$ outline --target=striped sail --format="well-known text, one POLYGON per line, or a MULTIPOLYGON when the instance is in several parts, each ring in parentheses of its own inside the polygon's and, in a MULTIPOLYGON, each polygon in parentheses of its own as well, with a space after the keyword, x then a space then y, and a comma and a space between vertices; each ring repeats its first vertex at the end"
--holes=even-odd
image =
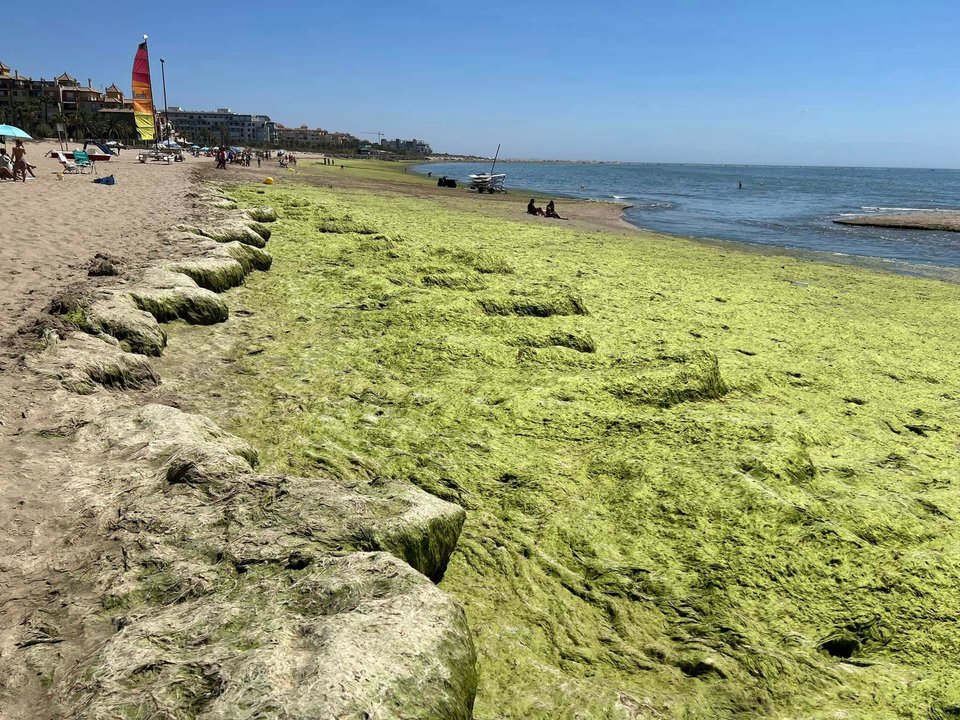
POLYGON ((146 38, 140 43, 134 60, 132 78, 132 90, 133 108, 136 127, 140 138, 146 141, 153 140, 155 136, 155 122, 146 38))

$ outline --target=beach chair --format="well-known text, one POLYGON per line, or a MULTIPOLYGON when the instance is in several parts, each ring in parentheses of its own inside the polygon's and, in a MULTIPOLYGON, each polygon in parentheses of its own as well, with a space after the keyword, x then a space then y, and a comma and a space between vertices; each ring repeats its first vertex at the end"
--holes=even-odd
POLYGON ((74 164, 78 167, 81 174, 85 171, 97 173, 95 165, 90 159, 88 153, 83 150, 75 150, 73 153, 74 164))
POLYGON ((79 167, 72 161, 67 159, 63 153, 58 151, 54 153, 55 156, 63 167, 63 172, 66 174, 79 174, 81 171, 79 167))

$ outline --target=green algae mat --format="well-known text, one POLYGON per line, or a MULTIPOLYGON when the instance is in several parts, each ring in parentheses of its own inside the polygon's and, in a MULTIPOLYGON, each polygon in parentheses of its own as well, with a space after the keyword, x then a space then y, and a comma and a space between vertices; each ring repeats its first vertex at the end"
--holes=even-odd
POLYGON ((230 301, 252 314, 253 337, 236 338, 229 368, 217 378, 217 393, 232 400, 224 426, 260 447, 267 471, 377 477, 408 482, 465 507, 469 519, 441 587, 458 598, 467 611, 479 655, 477 718, 960 718, 960 495, 960 367, 960 287, 657 236, 592 233, 457 212, 426 199, 304 186, 234 190, 243 204, 271 204, 280 212, 271 243, 273 270, 250 278, 230 301))

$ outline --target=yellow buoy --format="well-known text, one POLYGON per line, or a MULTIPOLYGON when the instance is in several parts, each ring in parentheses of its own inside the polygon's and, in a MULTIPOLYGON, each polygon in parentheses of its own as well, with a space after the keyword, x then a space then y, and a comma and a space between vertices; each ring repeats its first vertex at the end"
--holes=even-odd
POLYGON ((274 181, 272 177, 265 177, 262 184, 271 185, 275 182, 274 181))

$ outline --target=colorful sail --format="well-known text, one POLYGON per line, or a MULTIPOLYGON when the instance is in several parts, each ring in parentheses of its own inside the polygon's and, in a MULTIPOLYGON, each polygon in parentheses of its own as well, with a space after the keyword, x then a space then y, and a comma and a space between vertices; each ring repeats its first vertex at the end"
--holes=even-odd
POLYGON ((139 137, 146 141, 155 140, 155 121, 146 37, 144 41, 140 43, 134 60, 132 78, 132 99, 135 123, 139 137))

